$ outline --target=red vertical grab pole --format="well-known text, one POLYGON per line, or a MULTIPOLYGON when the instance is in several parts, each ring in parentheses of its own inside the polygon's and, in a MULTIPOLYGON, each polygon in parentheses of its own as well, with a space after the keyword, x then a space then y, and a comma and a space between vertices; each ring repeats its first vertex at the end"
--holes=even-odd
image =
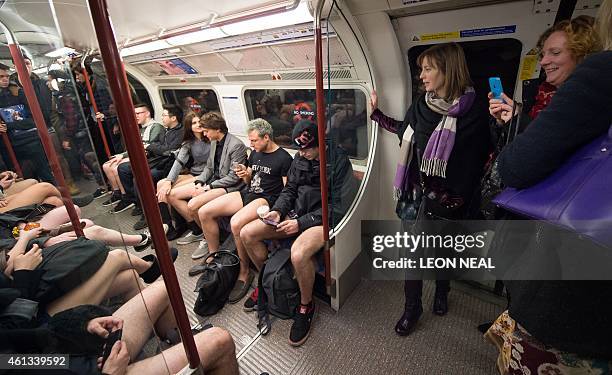
MULTIPOLYGON (((87 71, 85 67, 82 68, 82 73, 84 76, 85 82, 88 92, 90 102, 94 110, 94 113, 97 114, 99 111, 94 96, 93 89, 91 85, 87 71)), ((106 154, 107 158, 110 159, 111 155, 110 149, 107 141, 103 126, 102 121, 96 116, 96 119, 101 136, 106 154)))
POLYGON ((154 187, 135 117, 133 104, 127 83, 127 78, 121 58, 117 49, 115 37, 113 33, 105 0, 88 0, 91 14, 99 45, 102 58, 108 77, 110 90, 116 107, 120 126, 127 148, 136 182, 141 198, 144 213, 149 225, 159 263, 170 301, 177 323, 190 368, 195 369, 200 366, 200 360, 191 330, 182 295, 170 254, 168 244, 163 229, 154 187))
POLYGON ((327 168, 327 161, 325 135, 326 124, 325 111, 325 104, 323 82, 322 44, 321 21, 322 8, 324 4, 325 0, 319 0, 317 4, 314 18, 315 34, 315 47, 316 53, 315 57, 316 103, 317 111, 316 115, 317 121, 319 148, 320 170, 320 175, 322 202, 322 217, 324 233, 324 239, 326 244, 324 249, 325 271, 326 287, 331 288, 331 256, 329 246, 329 218, 328 195, 327 168))
POLYGON ((23 173, 17 159, 7 134, 5 133, 1 133, 0 135, 2 138, 3 143, 10 159, 12 163, 16 173, 18 174, 20 178, 23 178, 23 173))
POLYGON ((45 123, 44 117, 36 96, 31 80, 20 49, 13 41, 8 29, 4 27, 7 38, 9 48, 18 74, 19 79, 23 86, 24 92, 42 144, 46 155, 66 208, 75 232, 79 238, 84 236, 77 213, 75 209, 68 189, 65 182, 63 174, 59 165, 59 161, 56 154, 48 133, 48 129, 45 123))

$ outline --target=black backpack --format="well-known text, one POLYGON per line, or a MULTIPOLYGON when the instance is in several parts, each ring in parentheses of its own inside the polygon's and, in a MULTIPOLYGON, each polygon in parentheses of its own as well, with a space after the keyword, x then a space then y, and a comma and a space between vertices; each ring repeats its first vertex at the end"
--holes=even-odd
POLYGON ((259 274, 258 283, 259 290, 257 307, 258 311, 258 327, 263 336, 269 332, 271 326, 269 313, 282 319, 289 319, 294 316, 296 309, 300 302, 300 293, 299 286, 295 278, 290 259, 291 255, 290 249, 282 248, 271 253, 259 274))
POLYGON ((240 266, 240 260, 238 256, 230 251, 224 250, 220 250, 209 255, 205 261, 212 257, 212 261, 206 266, 196 285, 195 292, 198 292, 198 297, 195 303, 193 311, 200 316, 209 316, 218 312, 226 303, 238 277, 240 266))

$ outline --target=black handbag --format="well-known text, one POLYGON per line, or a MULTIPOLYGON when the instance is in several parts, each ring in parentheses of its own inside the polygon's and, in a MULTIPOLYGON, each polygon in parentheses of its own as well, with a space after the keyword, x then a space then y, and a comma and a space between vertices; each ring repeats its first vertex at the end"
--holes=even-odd
POLYGON ((43 249, 42 254, 43 259, 37 270, 43 271, 40 280, 35 300, 41 303, 47 303, 53 301, 69 292, 86 281, 94 275, 105 262, 109 251, 107 246, 102 242, 94 240, 90 240, 84 237, 81 237, 74 240, 60 243, 43 249))
POLYGON ((481 180, 480 189, 481 196, 480 205, 480 210, 486 220, 492 220, 498 219, 500 214, 498 206, 492 203, 493 198, 503 191, 504 187, 498 172, 498 163, 497 158, 503 148, 510 143, 518 135, 520 124, 522 106, 514 102, 513 113, 518 107, 518 114, 513 117, 507 129, 504 129, 498 139, 495 149, 491 154, 488 162, 485 167, 485 171, 481 180))
POLYGON ((198 292, 198 297, 195 303, 193 311, 200 316, 209 316, 218 312, 228 300, 229 295, 237 280, 240 268, 240 260, 238 256, 231 251, 220 250, 207 256, 205 262, 212 258, 211 262, 206 264, 202 274, 196 284, 195 292, 198 292))

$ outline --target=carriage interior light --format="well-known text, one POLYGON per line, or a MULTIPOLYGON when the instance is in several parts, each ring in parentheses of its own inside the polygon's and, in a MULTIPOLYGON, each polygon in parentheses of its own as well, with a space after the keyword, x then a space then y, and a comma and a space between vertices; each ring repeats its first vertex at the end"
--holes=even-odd
POLYGON ((77 52, 73 49, 68 47, 63 47, 45 54, 45 56, 53 58, 62 57, 77 52))
POLYGON ((120 56, 124 57, 144 53, 158 50, 173 47, 165 40, 158 40, 146 43, 125 48, 121 49, 120 56))
POLYGON ((307 2, 303 1, 296 8, 290 11, 271 15, 239 22, 230 24, 220 27, 222 31, 229 35, 238 35, 258 31, 304 23, 313 21, 313 18, 308 9, 307 2))
POLYGON ((212 40, 227 37, 225 36, 229 36, 219 28, 210 28, 182 35, 180 35, 166 39, 169 44, 173 46, 178 46, 190 44, 212 40))

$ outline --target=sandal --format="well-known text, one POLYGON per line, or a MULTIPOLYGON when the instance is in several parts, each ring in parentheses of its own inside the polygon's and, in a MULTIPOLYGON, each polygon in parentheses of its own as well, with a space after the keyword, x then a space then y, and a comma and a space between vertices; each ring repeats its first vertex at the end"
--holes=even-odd
MULTIPOLYGON (((140 258, 148 262, 152 262, 151 266, 144 272, 139 275, 147 284, 151 284, 161 276, 161 269, 160 269, 157 257, 153 253, 140 258)), ((172 247, 170 249, 172 260, 174 263, 178 256, 178 250, 172 247)))

